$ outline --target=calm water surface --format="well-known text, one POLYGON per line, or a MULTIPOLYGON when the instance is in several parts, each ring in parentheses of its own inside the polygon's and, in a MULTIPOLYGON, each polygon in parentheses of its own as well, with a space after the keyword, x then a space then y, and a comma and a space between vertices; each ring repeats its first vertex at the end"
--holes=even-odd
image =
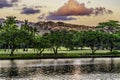
POLYGON ((120 58, 86 58, 84 59, 48 59, 30 60, 0 60, 0 80, 120 80, 120 58))

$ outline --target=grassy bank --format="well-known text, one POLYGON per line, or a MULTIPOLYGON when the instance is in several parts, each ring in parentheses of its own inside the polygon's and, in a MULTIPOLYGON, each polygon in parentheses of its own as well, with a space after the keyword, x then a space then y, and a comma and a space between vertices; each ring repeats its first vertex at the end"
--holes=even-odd
POLYGON ((42 55, 34 53, 23 53, 25 54, 21 53, 15 54, 12 56, 10 56, 10 55, 6 53, 7 54, 0 54, 0 59, 47 59, 62 58, 94 58, 92 57, 100 58, 105 57, 103 58, 110 57, 120 57, 120 52, 116 51, 112 51, 114 52, 109 53, 111 52, 101 53, 97 53, 93 54, 89 53, 60 53, 56 55, 52 53, 43 53, 42 55))

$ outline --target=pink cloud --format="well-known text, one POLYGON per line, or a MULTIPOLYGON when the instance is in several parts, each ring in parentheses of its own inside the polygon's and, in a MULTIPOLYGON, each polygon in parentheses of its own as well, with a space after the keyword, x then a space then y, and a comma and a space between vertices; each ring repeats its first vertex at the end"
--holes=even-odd
POLYGON ((68 3, 66 3, 56 11, 51 13, 52 15, 59 16, 65 16, 76 15, 74 16, 79 15, 90 15, 93 11, 93 9, 91 8, 87 8, 84 3, 79 3, 75 0, 69 0, 68 3))
POLYGON ((47 17, 46 15, 46 20, 74 20, 77 18, 72 18, 72 16, 88 16, 95 15, 95 16, 107 14, 111 14, 114 12, 111 10, 109 10, 104 7, 99 7, 91 8, 85 7, 87 6, 83 3, 80 3, 75 0, 69 0, 68 3, 66 3, 56 11, 52 12, 51 11, 47 17))

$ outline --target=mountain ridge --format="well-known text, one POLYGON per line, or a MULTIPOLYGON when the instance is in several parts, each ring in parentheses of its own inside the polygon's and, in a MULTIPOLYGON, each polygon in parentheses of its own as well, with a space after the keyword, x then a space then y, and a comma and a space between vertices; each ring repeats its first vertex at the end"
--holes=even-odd
MULTIPOLYGON (((95 28, 95 26, 91 26, 81 25, 73 24, 61 22, 60 22, 46 21, 40 21, 35 23, 33 22, 28 22, 28 25, 36 28, 41 34, 52 31, 57 30, 69 30, 82 31, 94 30, 95 28)), ((16 25, 20 27, 24 24, 24 21, 16 20, 16 25)), ((5 20, 6 19, 1 18, 0 17, 0 21, 3 25, 5 20)))

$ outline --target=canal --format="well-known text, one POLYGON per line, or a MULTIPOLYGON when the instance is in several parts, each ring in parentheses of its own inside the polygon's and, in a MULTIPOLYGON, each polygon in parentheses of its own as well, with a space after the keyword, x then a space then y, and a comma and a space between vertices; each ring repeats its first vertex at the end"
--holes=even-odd
POLYGON ((0 60, 0 80, 119 80, 120 78, 120 58, 83 58, 79 59, 45 59, 27 60, 0 60))

